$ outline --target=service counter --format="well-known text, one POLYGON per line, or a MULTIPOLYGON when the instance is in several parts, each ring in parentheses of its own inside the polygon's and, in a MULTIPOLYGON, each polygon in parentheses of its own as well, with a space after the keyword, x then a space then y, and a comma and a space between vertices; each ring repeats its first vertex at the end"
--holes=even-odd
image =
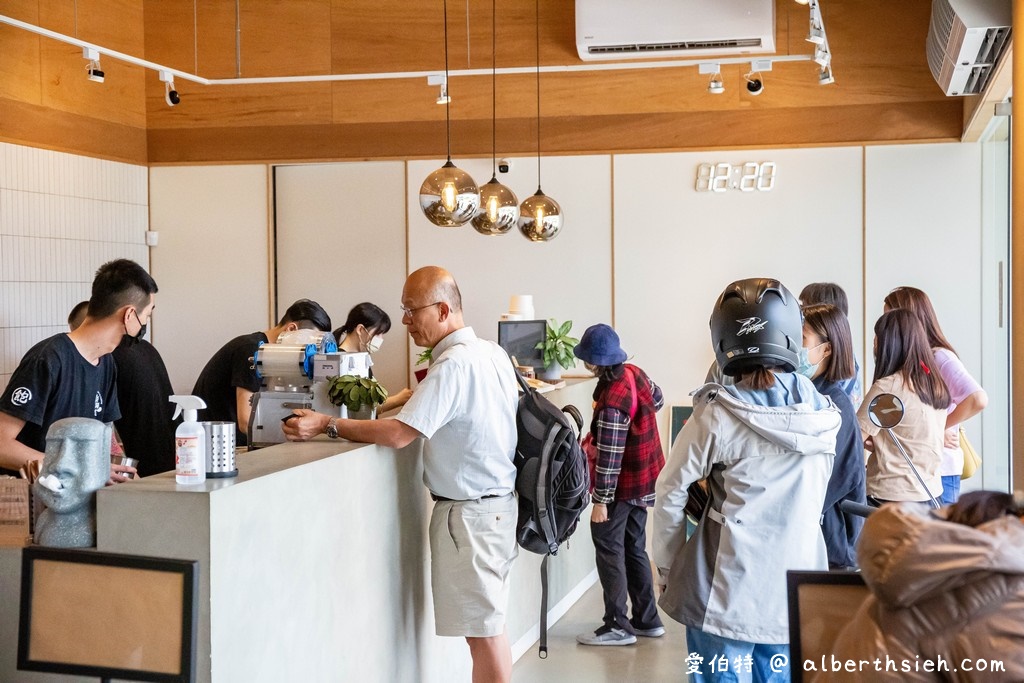
MULTIPOLYGON (((464 639, 434 636, 427 533, 431 501, 422 482, 421 441, 399 450, 340 441, 317 440, 307 443, 281 445, 238 455, 239 476, 227 479, 208 479, 203 486, 181 487, 170 472, 102 490, 97 495, 97 546, 104 551, 200 561, 198 682, 358 681, 421 682, 470 680, 470 660, 464 639)), ((597 578, 586 519, 550 564, 549 624, 559 617, 597 578)), ((541 557, 521 550, 513 569, 507 630, 515 658, 534 647, 538 631, 541 557)), ((16 635, 20 549, 0 547, 0 632, 0 680, 35 681, 88 680, 16 671, 16 635)), ((570 380, 567 387, 546 394, 555 404, 576 404, 589 424, 594 380, 570 380)))

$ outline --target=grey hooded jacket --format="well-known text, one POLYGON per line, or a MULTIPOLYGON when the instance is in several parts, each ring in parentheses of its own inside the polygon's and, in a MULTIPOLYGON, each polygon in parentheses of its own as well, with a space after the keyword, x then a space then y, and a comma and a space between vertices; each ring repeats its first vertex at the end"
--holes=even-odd
POLYGON ((694 413, 678 436, 657 485, 653 545, 655 561, 667 584, 659 605, 676 621, 714 635, 753 643, 788 643, 786 572, 791 569, 827 570, 827 554, 819 524, 823 502, 832 468, 841 415, 830 400, 814 395, 825 408, 806 402, 779 407, 756 406, 740 401, 717 384, 707 384, 694 395, 694 413), (707 478, 712 500, 693 537, 686 543, 685 503, 689 484, 707 478))

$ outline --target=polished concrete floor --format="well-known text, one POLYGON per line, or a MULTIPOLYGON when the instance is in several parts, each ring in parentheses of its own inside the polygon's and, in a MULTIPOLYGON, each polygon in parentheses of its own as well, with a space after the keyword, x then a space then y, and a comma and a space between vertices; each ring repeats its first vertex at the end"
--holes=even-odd
POLYGON ((603 608, 600 584, 597 583, 548 631, 548 659, 539 659, 536 646, 520 658, 513 668, 513 683, 573 683, 577 681, 588 683, 682 683, 688 681, 685 660, 687 653, 684 627, 661 614, 667 630, 661 638, 639 638, 634 646, 585 646, 576 644, 576 634, 595 630, 600 624, 603 608))

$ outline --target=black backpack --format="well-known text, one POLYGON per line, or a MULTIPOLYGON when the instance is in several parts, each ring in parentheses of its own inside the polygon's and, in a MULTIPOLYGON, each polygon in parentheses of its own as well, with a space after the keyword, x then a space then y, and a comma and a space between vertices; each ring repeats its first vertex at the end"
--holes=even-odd
POLYGON ((590 502, 588 464, 580 443, 583 420, 577 408, 571 404, 559 409, 535 389, 531 388, 516 371, 516 376, 523 391, 518 404, 516 421, 518 436, 514 463, 517 470, 516 487, 518 498, 517 542, 524 549, 545 556, 541 566, 542 586, 539 657, 547 657, 547 561, 576 529, 579 518, 590 502))

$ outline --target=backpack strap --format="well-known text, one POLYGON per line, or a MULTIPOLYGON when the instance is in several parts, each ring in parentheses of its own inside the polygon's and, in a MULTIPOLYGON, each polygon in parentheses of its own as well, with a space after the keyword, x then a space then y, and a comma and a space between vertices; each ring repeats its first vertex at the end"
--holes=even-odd
POLYGON ((628 366, 624 366, 624 371, 631 390, 631 397, 630 420, 633 420, 637 411, 638 405, 637 389, 635 379, 632 372, 628 366))
POLYGON ((548 655, 547 638, 548 596, 548 566, 550 555, 545 555, 542 561, 540 569, 541 577, 541 604, 539 634, 539 642, 538 655, 540 659, 546 659, 548 655))

